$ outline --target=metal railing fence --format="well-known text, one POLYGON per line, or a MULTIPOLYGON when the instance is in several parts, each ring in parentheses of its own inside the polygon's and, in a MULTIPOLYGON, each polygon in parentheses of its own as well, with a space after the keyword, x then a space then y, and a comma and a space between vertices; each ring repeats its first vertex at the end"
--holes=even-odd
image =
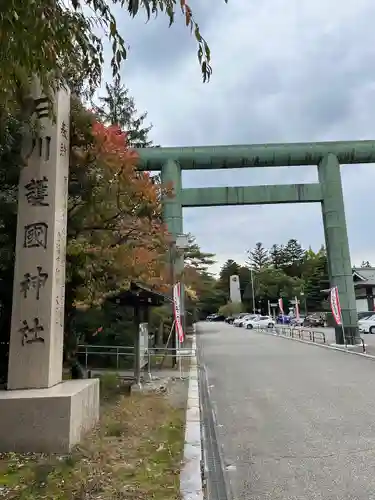
MULTIPOLYGON (((93 373, 98 372, 116 372, 125 377, 128 376, 132 378, 135 365, 135 346, 116 346, 94 345, 79 345, 77 353, 78 359, 85 368, 93 373)), ((149 347, 145 350, 141 365, 143 373, 147 372, 149 375, 156 374, 162 370, 173 370, 185 376, 188 371, 190 363, 190 358, 195 355, 192 348, 188 346, 179 348, 149 347), (177 359, 177 364, 175 368, 170 364, 173 359, 177 359)))
MULTIPOLYGON (((278 335, 288 336, 292 338, 298 338, 302 340, 307 340, 311 342, 315 342, 320 343, 327 344, 326 332, 316 329, 297 326, 290 326, 276 325, 270 328, 264 327, 257 327, 258 330, 264 331, 271 332, 278 335)), ((363 338, 361 338, 361 342, 363 353, 366 353, 366 346, 363 338)), ((347 343, 347 339, 345 339, 345 348, 348 348, 349 344, 347 343)))

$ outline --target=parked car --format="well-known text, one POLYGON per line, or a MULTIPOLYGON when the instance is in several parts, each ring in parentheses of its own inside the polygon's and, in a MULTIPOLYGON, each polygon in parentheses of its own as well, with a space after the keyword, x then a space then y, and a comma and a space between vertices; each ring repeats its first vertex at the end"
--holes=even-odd
POLYGON ((247 315, 249 313, 238 313, 240 314, 235 314, 228 317, 224 320, 229 324, 233 324, 234 320, 241 318, 247 315))
POLYGON ((291 319, 290 324, 290 325, 297 326, 303 326, 305 319, 305 317, 303 316, 299 316, 299 318, 297 318, 295 317, 291 319))
POLYGON ((213 315, 209 315, 206 319, 209 321, 223 321, 225 320, 225 316, 224 315, 214 314, 213 315))
POLYGON ((249 313, 240 313, 237 318, 232 322, 233 326, 241 327, 244 320, 245 319, 251 316, 249 313))
POLYGON ((290 316, 286 315, 279 314, 281 315, 277 316, 276 321, 279 324, 286 324, 286 325, 290 324, 292 318, 290 316))
POLYGON ((243 326, 247 329, 251 329, 258 326, 264 328, 271 328, 275 326, 275 322, 271 316, 261 316, 257 315, 251 319, 245 320, 243 326))
POLYGON ((246 325, 248 322, 252 322, 257 320, 259 319, 261 315, 259 314, 252 314, 243 318, 242 322, 240 326, 242 327, 246 327, 246 325))
POLYGON ((216 317, 211 320, 211 321, 215 321, 224 322, 226 317, 223 315, 219 315, 219 314, 215 316, 216 317))
POLYGON ((373 316, 367 317, 358 321, 358 325, 360 333, 366 334, 370 333, 371 334, 375 334, 375 315, 371 315, 373 316))
POLYGON ((375 315, 375 311, 370 311, 364 312, 366 311, 362 311, 358 313, 358 320, 361 320, 366 318, 370 318, 370 317, 375 315))
POLYGON ((313 314, 306 316, 306 317, 303 323, 303 326, 310 327, 321 327, 325 326, 325 319, 323 315, 321 314, 313 314))

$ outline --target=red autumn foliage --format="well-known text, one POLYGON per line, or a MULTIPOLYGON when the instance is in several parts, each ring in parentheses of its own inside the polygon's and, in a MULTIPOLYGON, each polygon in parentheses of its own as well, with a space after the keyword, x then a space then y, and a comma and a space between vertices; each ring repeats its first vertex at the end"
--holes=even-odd
POLYGON ((91 146, 78 149, 75 159, 73 175, 80 181, 76 196, 70 198, 70 207, 71 227, 77 229, 71 233, 68 251, 71 255, 84 254, 85 265, 81 272, 85 274, 85 284, 77 298, 80 303, 99 301, 106 296, 129 286, 131 281, 138 281, 163 290, 167 284, 169 273, 167 272, 168 236, 161 214, 161 198, 165 193, 161 186, 152 182, 149 173, 137 171, 137 153, 127 146, 126 134, 116 126, 106 126, 94 120, 91 130, 91 146))

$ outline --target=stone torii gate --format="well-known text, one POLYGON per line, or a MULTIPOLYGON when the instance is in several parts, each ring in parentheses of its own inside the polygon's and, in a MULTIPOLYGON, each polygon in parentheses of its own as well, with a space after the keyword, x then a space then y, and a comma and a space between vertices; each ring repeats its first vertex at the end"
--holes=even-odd
MULTIPOLYGON (((219 146, 156 148, 147 148, 138 150, 139 158, 138 170, 161 171, 162 183, 172 183, 174 188, 174 196, 163 199, 163 216, 169 231, 174 238, 183 233, 183 207, 197 207, 231 205, 246 205, 317 202, 321 204, 326 247, 327 251, 330 286, 337 286, 339 290, 345 336, 348 344, 357 344, 361 343, 357 323, 357 315, 346 223, 340 168, 340 164, 375 163, 375 141, 349 141, 337 142, 219 146), (319 182, 315 183, 229 187, 194 188, 183 189, 181 179, 181 170, 216 169, 290 166, 302 166, 304 165, 317 165, 319 182)), ((342 327, 336 327, 336 341, 339 345, 344 343, 342 327)), ((178 257, 174 264, 177 274, 183 270, 183 259, 178 257)))

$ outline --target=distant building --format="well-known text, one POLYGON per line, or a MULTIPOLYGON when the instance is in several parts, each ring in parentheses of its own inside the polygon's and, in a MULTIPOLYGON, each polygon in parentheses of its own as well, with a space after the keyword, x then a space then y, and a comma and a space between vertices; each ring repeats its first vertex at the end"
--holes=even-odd
POLYGON ((353 268, 353 278, 356 300, 357 312, 375 311, 375 300, 374 302, 375 294, 375 267, 365 267, 363 268, 353 268))

